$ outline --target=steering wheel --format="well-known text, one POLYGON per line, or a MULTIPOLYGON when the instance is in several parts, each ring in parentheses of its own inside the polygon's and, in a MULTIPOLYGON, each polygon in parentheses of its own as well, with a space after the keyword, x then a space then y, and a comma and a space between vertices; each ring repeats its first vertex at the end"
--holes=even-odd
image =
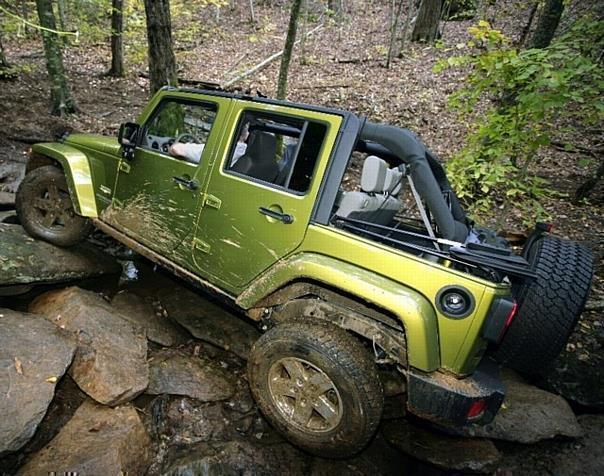
POLYGON ((181 133, 176 137, 172 143, 179 143, 177 142, 189 143, 193 142, 194 143, 200 143, 199 139, 194 135, 190 133, 181 133))

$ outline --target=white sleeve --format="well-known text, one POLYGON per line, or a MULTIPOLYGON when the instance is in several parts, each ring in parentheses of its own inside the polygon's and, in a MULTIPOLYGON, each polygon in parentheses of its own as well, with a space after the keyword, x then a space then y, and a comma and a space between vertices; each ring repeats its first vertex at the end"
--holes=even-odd
POLYGON ((234 153, 233 160, 233 164, 242 156, 245 154, 247 148, 247 144, 244 142, 238 142, 234 153))
POLYGON ((205 146, 205 144, 201 144, 187 143, 184 152, 184 154, 187 160, 194 163, 199 163, 205 146))

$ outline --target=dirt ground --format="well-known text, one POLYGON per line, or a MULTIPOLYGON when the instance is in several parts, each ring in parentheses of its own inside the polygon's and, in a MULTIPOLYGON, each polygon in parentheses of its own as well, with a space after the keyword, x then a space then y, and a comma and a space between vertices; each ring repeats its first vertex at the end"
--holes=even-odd
MULTIPOLYGON (((461 84, 463 73, 452 70, 437 75, 432 69, 437 61, 452 54, 457 44, 467 39, 467 29, 471 21, 447 22, 444 29, 441 47, 416 44, 409 45, 403 58, 394 60, 390 70, 383 67, 388 41, 389 1, 348 1, 349 10, 340 21, 330 19, 305 42, 305 63, 301 64, 299 47, 292 61, 288 96, 291 100, 348 109, 375 121, 387 122, 410 128, 445 161, 462 147, 467 127, 447 106, 447 96, 461 84)), ((115 135, 120 123, 135 118, 148 101, 148 81, 138 73, 145 67, 127 61, 128 75, 123 79, 104 77, 110 55, 108 44, 71 46, 66 52, 65 61, 71 88, 80 110, 78 114, 63 118, 49 116, 48 84, 41 41, 7 36, 3 40, 8 62, 30 67, 15 80, 0 82, 0 172, 26 160, 26 151, 32 142, 48 140, 67 130, 115 135)), ((562 393, 580 413, 602 411, 604 403, 604 317, 602 307, 604 300, 604 187, 600 183, 587 202, 578 206, 566 198, 551 199, 545 206, 552 215, 557 235, 581 242, 593 251, 597 261, 597 270, 588 307, 564 352, 551 375, 541 384, 562 393)), ((239 2, 235 8, 223 8, 218 24, 212 9, 200 9, 195 18, 209 34, 195 44, 176 43, 176 51, 181 77, 192 80, 221 81, 229 78, 227 71, 241 72, 282 48, 287 19, 284 9, 259 2, 256 9, 257 23, 252 25, 244 2, 239 2)), ((556 190, 571 196, 578 185, 588 177, 591 169, 579 167, 575 155, 549 147, 544 153, 536 173, 551 180, 556 190)), ((539 462, 549 458, 553 447, 544 445, 532 447, 529 459, 511 447, 511 454, 521 455, 510 459, 505 471, 538 474, 542 471, 561 475, 549 464, 542 466, 536 463, 527 468, 527 460, 539 462)), ((494 25, 513 36, 526 17, 526 5, 507 1, 497 3, 494 25)), ((267 68, 238 84, 244 90, 271 96, 275 93, 279 64, 277 60, 267 68)), ((524 232, 521 216, 513 215, 506 220, 506 231, 524 232)), ((597 139, 586 132, 576 140, 587 146, 597 139)), ((182 20, 177 17, 172 19, 176 30, 183 27, 182 20)), ((577 443, 555 443, 566 448, 577 443)), ((317 24, 309 22, 308 31, 317 24)))

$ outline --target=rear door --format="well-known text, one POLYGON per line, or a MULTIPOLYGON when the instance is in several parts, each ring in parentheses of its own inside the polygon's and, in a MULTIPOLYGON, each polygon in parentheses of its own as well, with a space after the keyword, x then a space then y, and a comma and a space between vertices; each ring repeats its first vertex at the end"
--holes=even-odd
POLYGON ((237 293, 257 275, 297 247, 302 241, 312 212, 322 176, 324 172, 342 120, 340 116, 279 106, 269 106, 242 101, 233 105, 230 131, 225 132, 230 138, 219 151, 210 173, 205 200, 194 241, 193 254, 196 266, 204 275, 230 292, 237 293))

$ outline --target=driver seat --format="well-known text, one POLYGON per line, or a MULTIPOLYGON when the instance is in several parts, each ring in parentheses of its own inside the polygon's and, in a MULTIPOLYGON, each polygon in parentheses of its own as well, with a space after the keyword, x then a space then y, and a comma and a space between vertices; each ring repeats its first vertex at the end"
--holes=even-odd
POLYGON ((250 134, 249 142, 245 154, 241 156, 233 166, 231 170, 244 175, 268 182, 273 183, 279 172, 279 167, 275 160, 276 150, 276 137, 271 133, 259 131, 255 131, 250 134))

